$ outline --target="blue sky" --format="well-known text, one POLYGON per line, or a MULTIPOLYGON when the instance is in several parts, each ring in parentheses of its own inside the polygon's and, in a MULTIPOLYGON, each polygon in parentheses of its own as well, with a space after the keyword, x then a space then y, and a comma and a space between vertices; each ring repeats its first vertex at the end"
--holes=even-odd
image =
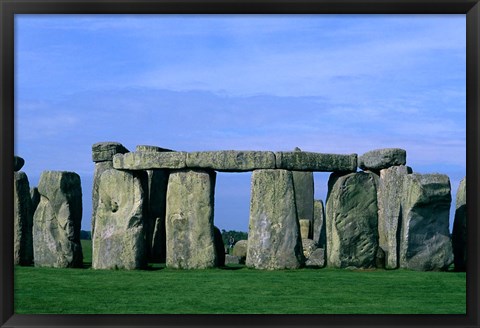
MULTIPOLYGON (((466 100, 465 15, 15 15, 15 153, 26 160, 24 168, 32 186, 36 186, 42 170, 63 170, 77 172, 82 177, 83 197, 83 229, 90 230, 91 194, 94 166, 91 160, 91 145, 100 141, 119 141, 132 151, 140 143, 185 151, 233 149, 240 150, 292 150, 297 146, 306 151, 361 154, 374 148, 399 147, 407 150, 407 164, 420 173, 445 173, 451 178, 453 198, 466 169, 466 133, 465 122, 466 100)), ((232 174, 220 173, 217 177, 215 223, 220 229, 247 231, 250 193, 250 173, 232 174)), ((328 173, 315 173, 315 198, 325 199, 328 173)))

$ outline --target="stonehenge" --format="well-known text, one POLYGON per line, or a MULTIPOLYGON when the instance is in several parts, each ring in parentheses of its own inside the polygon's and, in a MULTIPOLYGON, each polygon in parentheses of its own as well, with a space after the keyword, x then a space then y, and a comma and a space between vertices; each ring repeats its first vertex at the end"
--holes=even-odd
MULTIPOLYGON (((466 186, 464 178, 458 188, 453 234, 449 233, 449 210, 452 202, 450 181, 447 175, 414 173, 407 165, 406 151, 398 148, 377 149, 362 154, 328 154, 302 151, 298 148, 292 151, 225 150, 187 152, 140 144, 131 152, 119 142, 102 142, 92 145, 92 160, 94 164, 92 199, 92 269, 146 269, 149 263, 164 263, 168 269, 201 269, 221 267, 229 263, 244 263, 247 268, 263 270, 296 269, 304 267, 321 267, 369 269, 447 270, 453 262, 456 271, 466 271, 466 186), (251 187, 248 240, 240 241, 235 245, 232 255, 226 255, 221 234, 214 221, 216 172, 251 172, 251 187), (314 172, 330 172, 326 200, 314 199, 314 172)), ((19 172, 25 161, 15 156, 15 264, 58 267, 82 267, 82 251, 79 239, 82 211, 82 196, 79 176, 74 172, 44 171, 37 187, 30 188, 26 174, 19 172)))

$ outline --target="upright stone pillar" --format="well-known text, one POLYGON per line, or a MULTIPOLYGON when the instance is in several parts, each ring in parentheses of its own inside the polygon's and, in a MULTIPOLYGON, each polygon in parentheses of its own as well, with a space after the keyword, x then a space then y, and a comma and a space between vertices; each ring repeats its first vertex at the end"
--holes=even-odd
POLYGON ((452 245, 449 230, 449 212, 451 201, 451 188, 448 176, 440 174, 414 174, 407 174, 404 179, 404 193, 402 199, 402 225, 400 247, 400 267, 410 269, 422 271, 439 270, 445 270, 453 261, 452 245))
POLYGON ((293 182, 293 176, 291 171, 276 169, 254 170, 252 174, 249 232, 246 265, 251 268, 272 270, 277 269, 293 269, 301 267, 305 260, 303 253, 299 224, 295 202, 295 196, 293 182))
POLYGON ((80 234, 82 214, 82 196, 81 183, 79 175, 73 172, 49 171, 44 171, 41 176, 39 181, 38 190, 40 194, 40 201, 34 215, 33 222, 33 238, 34 258, 35 266, 44 267, 57 267, 61 268, 72 267, 79 268, 83 267, 83 258, 82 249, 80 241, 80 234))
MULTIPOLYGON (((165 262, 166 258, 166 243, 165 222, 166 200, 167 187, 168 183, 169 170, 165 169, 156 169, 154 170, 146 170, 148 177, 148 186, 147 197, 148 201, 147 212, 145 220, 145 230, 147 242, 147 259, 152 262, 165 262)), ((136 153, 161 152, 171 152, 172 150, 154 146, 140 145, 136 147, 136 153)))
POLYGON ((32 236, 33 214, 29 188, 29 183, 27 175, 23 172, 14 172, 14 264, 27 266, 33 264, 33 245, 32 236))
POLYGON ((314 213, 313 236, 313 241, 317 244, 319 248, 325 248, 326 244, 326 233, 325 214, 324 205, 322 200, 314 200, 314 213))
POLYGON ((393 166, 386 169, 380 169, 380 175, 379 186, 377 194, 378 198, 378 220, 379 242, 379 247, 384 251, 385 257, 385 269, 394 269, 398 268, 399 239, 401 226, 401 201, 403 193, 403 181, 409 170, 405 165, 393 166))
POLYGON ((98 206, 98 202, 99 194, 98 189, 99 179, 102 173, 107 170, 113 168, 113 156, 116 154, 123 154, 129 152, 121 143, 115 142, 101 142, 95 143, 92 147, 92 159, 95 164, 92 193, 92 208, 91 229, 92 241, 94 235, 95 229, 96 211, 98 206))
POLYGON ((456 208, 453 228, 452 235, 452 242, 454 255, 454 259, 455 271, 466 271, 467 257, 467 227, 466 194, 466 180, 467 179, 463 178, 460 183, 456 196, 456 208))
MULTIPOLYGON (((297 171, 292 171, 293 181, 295 196, 295 200, 298 220, 307 220, 311 222, 309 230, 307 235, 302 234, 302 238, 307 239, 313 239, 313 230, 314 208, 314 185, 313 172, 297 171)), ((297 152, 301 152, 300 148, 296 147, 294 151, 297 152)))
POLYGON ((214 171, 188 169, 171 171, 168 182, 166 213, 166 264, 168 268, 189 269, 201 269, 215 267, 218 263, 215 242, 213 218, 214 218, 214 192, 216 175, 214 171))
POLYGON ((378 245, 378 225, 377 190, 378 177, 373 173, 359 172, 345 175, 331 174, 328 184, 329 188, 326 205, 327 265, 331 267, 342 268, 351 266, 359 268, 370 268, 375 266, 375 261, 378 245))
POLYGON ((144 203, 144 192, 146 177, 146 172, 121 171, 113 169, 108 169, 102 173, 98 179, 98 199, 96 211, 96 222, 95 233, 92 237, 92 269, 138 269, 143 268, 147 265, 146 252, 146 241, 144 227, 145 208, 144 203))

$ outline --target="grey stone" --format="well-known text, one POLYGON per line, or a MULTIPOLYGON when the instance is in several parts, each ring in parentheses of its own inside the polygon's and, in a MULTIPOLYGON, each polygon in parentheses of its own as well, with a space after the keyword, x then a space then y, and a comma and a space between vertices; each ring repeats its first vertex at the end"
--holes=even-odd
POLYGON ((449 232, 449 212, 451 200, 451 188, 448 176, 440 174, 414 174, 405 175, 404 182, 404 194, 402 198, 402 223, 400 247, 400 267, 410 269, 422 271, 439 270, 445 270, 453 261, 453 256, 451 240, 449 232))
POLYGON ((14 264, 26 266, 33 264, 33 243, 32 236, 33 214, 29 188, 29 183, 27 175, 23 172, 14 172, 14 264))
POLYGON ((312 221, 311 221, 307 219, 300 219, 299 222, 301 238, 303 239, 307 239, 311 237, 311 231, 312 221))
POLYGON ((193 152, 187 153, 187 157, 186 161, 187 167, 194 168, 206 168, 226 172, 238 172, 251 171, 255 169, 262 169, 275 168, 275 156, 273 152, 265 151, 241 151, 229 150, 227 151, 213 151, 193 152))
POLYGON ((147 170, 148 179, 147 206, 147 212, 145 222, 145 228, 147 243, 147 258, 152 262, 157 262, 164 263, 166 259, 166 240, 165 225, 166 199, 169 171, 167 170, 157 169, 159 170, 147 170))
POLYGON ((325 216, 324 205, 322 200, 314 200, 314 211, 313 234, 313 239, 316 244, 321 248, 325 248, 326 244, 326 233, 325 216))
POLYGON ((246 263, 248 267, 259 269, 292 269, 301 267, 304 263, 304 259, 298 220, 296 212, 292 172, 285 170, 268 170, 253 170, 251 181, 251 192, 250 215, 248 245, 246 263))
POLYGON ((35 266, 44 267, 57 267, 61 268, 72 267, 78 268, 83 266, 83 258, 82 249, 80 241, 80 234, 82 215, 82 198, 81 181, 79 175, 73 172, 53 171, 44 171, 41 176, 38 186, 38 190, 41 197, 33 218, 33 237, 34 259, 35 266))
POLYGON ((34 187, 30 189, 30 194, 32 209, 32 217, 40 201, 40 194, 37 187, 34 187))
POLYGON ((284 169, 298 171, 305 171, 334 172, 355 172, 357 169, 357 154, 344 155, 336 154, 329 154, 309 152, 299 151, 295 151, 291 152, 275 152, 276 162, 276 169, 284 169))
POLYGON ((123 154, 128 152, 128 149, 124 147, 121 143, 115 142, 101 142, 95 143, 92 147, 92 161, 95 162, 108 161, 112 161, 114 154, 123 154))
POLYGON ((232 251, 232 255, 237 256, 241 259, 241 263, 245 263, 246 258, 247 254, 248 242, 247 240, 240 240, 235 243, 235 244, 232 251))
POLYGON ((137 145, 136 148, 136 152, 172 152, 173 150, 160 147, 156 146, 146 145, 137 145))
POLYGON ((24 159, 18 156, 14 156, 14 170, 15 172, 20 171, 22 167, 23 167, 25 163, 24 159))
POLYGON ((138 172, 120 171, 113 169, 107 169, 100 175, 98 183, 98 202, 96 212, 95 232, 92 238, 92 269, 139 269, 146 267, 146 241, 144 228, 145 206, 145 190, 146 172, 138 172))
POLYGON ((217 261, 216 266, 221 267, 225 266, 226 257, 225 256, 225 247, 223 241, 222 235, 219 229, 215 226, 214 227, 214 240, 216 253, 216 257, 217 261))
POLYGON ((385 251, 380 247, 378 247, 376 257, 376 268, 385 269, 386 267, 385 251))
POLYGON ((194 170, 179 170, 170 172, 168 184, 167 196, 166 219, 167 252, 166 263, 168 268, 189 269, 201 269, 215 267, 217 263, 217 253, 215 248, 213 219, 214 215, 214 192, 216 175, 214 171, 194 170))
POLYGON ((383 149, 378 149, 370 151, 362 155, 358 159, 358 166, 363 170, 372 170, 376 171, 387 168, 393 166, 406 164, 406 152, 404 149, 396 148, 385 148, 383 149))
POLYGON ((91 232, 92 240, 94 239, 96 216, 97 218, 96 212, 98 207, 99 195, 99 181, 101 174, 107 170, 114 168, 113 167, 112 161, 104 161, 100 162, 96 162, 95 165, 93 178, 92 191, 92 207, 91 228, 91 232))
POLYGON ((380 176, 379 185, 377 193, 378 203, 378 220, 379 242, 379 246, 385 253, 385 269, 394 269, 398 268, 399 237, 401 216, 401 201, 403 193, 403 182, 404 178, 408 173, 408 167, 401 165, 387 168, 380 171, 380 176))
POLYGON ((311 239, 302 239, 303 254, 307 260, 313 252, 314 251, 318 248, 317 244, 311 239))
POLYGON ((454 261, 455 271, 466 271, 467 257, 467 218, 466 195, 466 178, 463 178, 461 181, 457 191, 456 198, 456 208, 453 227, 452 236, 452 241, 454 256, 454 261))
MULTIPOLYGON (((295 195, 297 212, 297 216, 299 220, 306 220, 313 221, 314 201, 314 185, 313 172, 292 171, 295 195)), ((296 153, 301 151, 298 147, 294 149, 296 153)), ((309 232, 309 236, 304 238, 311 238, 310 234, 309 232)), ((310 229, 313 229, 313 225, 312 225, 310 229)))
POLYGON ((113 166, 115 169, 128 170, 138 170, 161 169, 181 169, 186 168, 186 160, 187 152, 130 152, 132 153, 120 154, 115 155, 113 159, 113 166))
POLYGON ((226 254, 225 257, 225 265, 229 265, 234 264, 234 265, 241 264, 241 258, 239 256, 229 255, 231 254, 226 254))
POLYGON ((320 268, 325 266, 325 249, 323 248, 316 248, 310 255, 306 262, 306 267, 318 267, 320 268))
POLYGON ((328 184, 329 188, 326 205, 327 266, 342 268, 353 266, 359 268, 370 268, 375 266, 375 258, 378 246, 378 226, 377 189, 378 177, 372 173, 360 172, 341 176, 335 173, 331 174, 328 184))

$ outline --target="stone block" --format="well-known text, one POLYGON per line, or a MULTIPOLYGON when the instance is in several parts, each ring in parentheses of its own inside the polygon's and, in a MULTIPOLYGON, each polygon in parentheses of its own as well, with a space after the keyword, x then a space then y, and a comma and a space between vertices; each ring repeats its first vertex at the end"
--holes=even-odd
POLYGON ((370 151, 362 155, 358 159, 358 166, 363 170, 370 170, 377 171, 391 167, 391 166, 404 165, 406 164, 406 152, 404 149, 396 148, 386 148, 382 149, 378 149, 370 151))
POLYGON ((272 270, 277 269, 293 269, 301 267, 304 263, 304 259, 299 226, 295 205, 295 199, 292 172, 285 170, 255 170, 252 174, 249 234, 246 265, 251 268, 272 270))
POLYGON ((309 152, 299 151, 295 151, 291 152, 275 152, 276 162, 276 168, 296 171, 329 172, 355 172, 357 169, 357 154, 344 155, 336 154, 329 154, 309 152))
POLYGON ((114 154, 123 154, 128 152, 128 149, 124 147, 121 143, 115 142, 101 142, 95 143, 92 147, 92 158, 93 162, 112 161, 114 154))
POLYGON ((187 167, 194 168, 205 168, 223 172, 238 172, 251 171, 257 169, 271 169, 275 168, 275 156, 273 152, 265 151, 241 151, 229 150, 227 151, 211 151, 193 152, 187 153, 187 157, 186 161, 187 167))
POLYGON ((181 169, 186 168, 186 160, 187 152, 130 152, 132 153, 120 154, 115 155, 113 159, 113 166, 115 169, 126 170, 139 170, 162 169, 181 169))

